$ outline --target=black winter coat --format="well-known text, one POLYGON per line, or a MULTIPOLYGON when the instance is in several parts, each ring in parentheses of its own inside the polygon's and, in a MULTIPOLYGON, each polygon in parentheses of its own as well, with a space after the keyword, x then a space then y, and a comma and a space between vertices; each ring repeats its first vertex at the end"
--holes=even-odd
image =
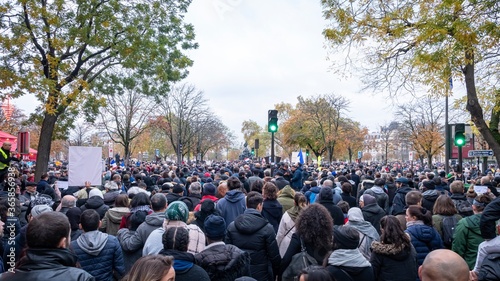
POLYGON ((274 274, 278 273, 281 260, 274 230, 271 224, 255 209, 247 209, 244 213, 238 216, 228 227, 225 242, 234 245, 250 254, 251 260, 250 270, 252 277, 259 281, 274 280, 274 274), (272 267, 272 271, 268 270, 272 267))
POLYGON ((28 249, 25 257, 20 260, 21 265, 15 269, 15 273, 7 272, 0 275, 0 281, 6 281, 46 280, 57 281, 93 281, 96 279, 85 271, 75 267, 77 262, 77 257, 67 249, 28 249))
POLYGON ((83 211, 82 212, 88 209, 95 209, 100 216, 101 221, 108 210, 110 206, 105 205, 104 202, 103 198, 102 198, 98 196, 93 196, 87 200, 85 204, 79 208, 83 211))
POLYGON ((181 281, 210 281, 210 278, 205 270, 198 265, 195 264, 195 258, 191 253, 183 252, 176 250, 168 249, 170 250, 161 250, 159 254, 174 257, 174 265, 173 265, 176 275, 174 280, 181 281))
POLYGON ((282 205, 276 200, 264 200, 263 203, 263 208, 261 214, 262 212, 263 217, 267 219, 269 223, 273 226, 275 233, 277 233, 282 216, 283 212, 282 209, 282 205))
POLYGON ((372 224, 379 234, 381 234, 380 227, 380 222, 381 218, 385 216, 386 214, 382 208, 376 203, 372 203, 372 204, 367 205, 362 208, 362 212, 364 219, 372 224))
POLYGON ((480 228, 483 239, 492 239, 496 237, 496 221, 500 219, 500 197, 497 198, 487 205, 483 212, 481 216, 480 223, 480 228))
POLYGON ((204 269, 208 274, 211 280, 226 281, 232 281, 239 277, 250 275, 250 256, 248 253, 241 250, 236 246, 228 244, 222 244, 218 245, 212 246, 195 255, 196 263, 204 269))
POLYGON ((382 281, 390 280, 393 281, 413 281, 417 279, 417 270, 416 251, 412 245, 408 248, 398 247, 393 244, 385 244, 378 242, 372 242, 372 253, 370 262, 371 262, 373 270, 375 276, 375 280, 382 281))
POLYGON ((403 212, 406 205, 406 194, 415 189, 413 189, 408 186, 404 186, 400 188, 399 188, 396 193, 394 198, 392 211, 392 215, 397 215, 402 213, 403 212))
POLYGON ((327 200, 320 200, 319 202, 315 202, 324 206, 329 212, 334 222, 334 225, 344 225, 344 215, 341 208, 334 204, 333 201, 327 200))
POLYGON ((373 271, 371 267, 350 267, 338 266, 328 265, 326 268, 330 274, 331 280, 341 280, 364 281, 375 281, 373 271))
POLYGON ((348 203, 350 208, 357 207, 356 202, 356 198, 350 195, 351 194, 341 193, 342 200, 348 203))
MULTIPOLYGON (((282 274, 290 264, 294 255, 301 252, 301 244, 299 235, 297 233, 293 233, 287 250, 282 260, 280 268, 280 274, 282 274)), ((319 249, 315 243, 308 243, 304 241, 307 253, 312 257, 315 258, 319 265, 323 264, 323 260, 331 249, 320 248, 319 249)))

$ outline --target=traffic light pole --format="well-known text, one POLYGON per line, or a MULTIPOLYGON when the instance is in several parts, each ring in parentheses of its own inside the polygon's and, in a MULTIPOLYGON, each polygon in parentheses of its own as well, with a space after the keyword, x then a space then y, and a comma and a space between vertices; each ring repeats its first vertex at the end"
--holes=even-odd
POLYGON ((275 156, 274 145, 274 132, 270 132, 272 133, 271 142, 271 157, 270 162, 273 163, 274 163, 275 156))
POLYGON ((462 174, 463 168, 463 163, 462 150, 463 146, 458 146, 458 170, 457 172, 461 174, 462 174))

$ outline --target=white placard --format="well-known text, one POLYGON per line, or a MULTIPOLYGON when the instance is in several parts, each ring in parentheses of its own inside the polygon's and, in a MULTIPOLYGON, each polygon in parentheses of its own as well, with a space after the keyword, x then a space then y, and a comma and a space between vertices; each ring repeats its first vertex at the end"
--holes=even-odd
POLYGON ((68 188, 68 182, 66 181, 56 181, 55 184, 56 187, 60 189, 67 190, 68 188))
POLYGON ((478 195, 486 193, 488 191, 488 187, 486 186, 474 186, 474 190, 478 195))
POLYGON ((101 177, 102 173, 102 147, 93 147, 71 146, 69 148, 69 165, 68 186, 84 186, 86 181, 89 181, 93 185, 101 185, 102 183, 101 177))

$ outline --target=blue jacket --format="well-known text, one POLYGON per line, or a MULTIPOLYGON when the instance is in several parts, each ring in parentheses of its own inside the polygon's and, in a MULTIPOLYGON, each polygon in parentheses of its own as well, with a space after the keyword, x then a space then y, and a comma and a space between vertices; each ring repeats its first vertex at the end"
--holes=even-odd
POLYGON ((216 204, 216 208, 224 219, 227 225, 234 221, 235 218, 241 214, 243 214, 246 208, 245 196, 242 191, 238 190, 231 190, 226 193, 225 197, 220 199, 216 204))
POLYGON ((298 191, 299 190, 303 187, 302 180, 302 170, 299 166, 294 172, 293 176, 290 181, 291 183, 291 187, 296 190, 298 191))
POLYGON ((121 247, 116 237, 97 231, 84 232, 76 241, 71 241, 71 247, 74 251, 82 268, 96 278, 96 280, 107 281, 113 281, 113 271, 115 271, 122 276, 125 274, 125 269, 123 256, 121 247))
POLYGON ((305 194, 305 196, 308 202, 311 204, 315 203, 316 199, 314 199, 318 196, 320 189, 320 187, 316 186, 315 187, 311 187, 305 194), (315 197, 311 203, 311 193, 315 193, 315 197))
POLYGON ((422 265, 425 258, 430 251, 444 248, 442 240, 439 234, 433 227, 426 225, 413 225, 408 227, 405 231, 406 233, 410 234, 411 242, 415 249, 417 253, 417 262, 418 266, 422 265))

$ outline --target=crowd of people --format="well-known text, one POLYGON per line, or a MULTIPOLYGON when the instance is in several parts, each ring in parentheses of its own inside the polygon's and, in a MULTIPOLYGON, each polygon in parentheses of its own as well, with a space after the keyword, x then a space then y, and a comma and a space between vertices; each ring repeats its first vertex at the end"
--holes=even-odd
POLYGON ((103 185, 92 186, 89 181, 83 186, 59 188, 57 182, 67 180, 68 172, 62 167, 51 167, 37 183, 21 165, 10 165, 9 148, 4 144, 0 158, 0 232, 3 236, 0 251, 0 280, 124 280, 128 281, 201 280, 257 280, 261 281, 292 280, 314 281, 343 280, 363 281, 378 280, 406 281, 423 280, 500 280, 500 240, 499 236, 500 202, 497 189, 500 179, 492 170, 466 177, 458 170, 449 174, 436 168, 415 170, 403 165, 396 166, 333 163, 325 166, 280 163, 274 165, 245 161, 202 164, 148 163, 112 168, 103 174, 103 185))

